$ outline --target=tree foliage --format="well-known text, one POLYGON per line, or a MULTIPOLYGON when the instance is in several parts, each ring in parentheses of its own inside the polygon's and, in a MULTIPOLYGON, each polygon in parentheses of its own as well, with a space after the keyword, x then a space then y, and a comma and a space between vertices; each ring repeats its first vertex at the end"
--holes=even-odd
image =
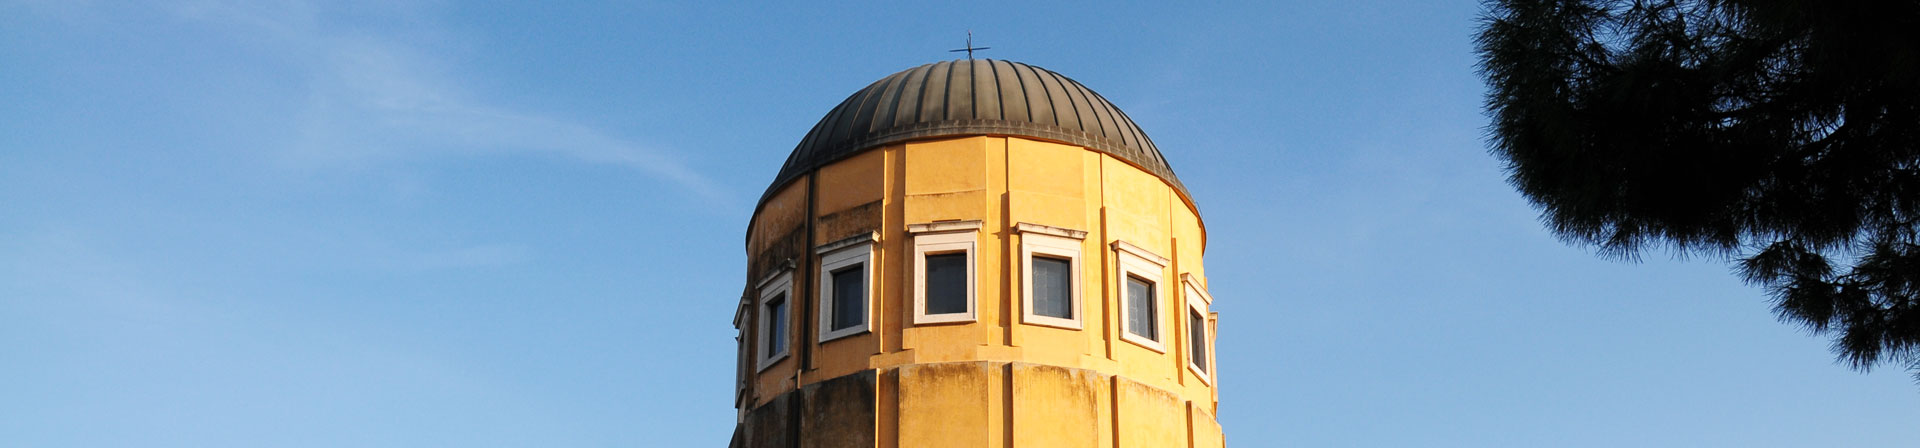
POLYGON ((1831 337, 1838 359, 1863 372, 1879 364, 1898 364, 1920 376, 1920 124, 1920 1, 1713 0, 1673 1, 1499 0, 1489 3, 1478 38, 1482 72, 1488 81, 1492 152, 1506 162, 1510 180, 1543 214, 1544 223, 1564 240, 1597 248, 1602 255, 1632 259, 1649 248, 1664 247, 1679 253, 1731 258, 1746 280, 1769 290, 1780 319, 1831 337))

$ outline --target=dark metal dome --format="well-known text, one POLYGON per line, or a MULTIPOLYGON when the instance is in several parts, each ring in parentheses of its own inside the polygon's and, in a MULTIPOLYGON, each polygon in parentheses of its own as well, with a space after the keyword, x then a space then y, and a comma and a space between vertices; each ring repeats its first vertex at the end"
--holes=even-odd
POLYGON ((873 148, 909 140, 943 136, 974 135, 1012 135, 1074 144, 1105 153, 1144 169, 1169 183, 1182 197, 1188 194, 1152 141, 1126 114, 1091 89, 1053 71, 1017 62, 983 59, 937 62, 898 72, 860 89, 825 115, 799 143, 761 199, 761 203, 789 182, 820 167, 873 148))

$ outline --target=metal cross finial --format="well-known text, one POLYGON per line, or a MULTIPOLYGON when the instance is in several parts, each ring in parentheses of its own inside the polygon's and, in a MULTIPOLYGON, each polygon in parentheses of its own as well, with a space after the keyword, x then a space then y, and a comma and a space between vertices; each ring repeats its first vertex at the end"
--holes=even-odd
POLYGON ((950 52, 966 52, 969 60, 973 60, 973 52, 976 50, 984 50, 992 48, 990 47, 974 47, 972 43, 972 35, 971 30, 968 30, 967 35, 966 48, 950 50, 950 52))

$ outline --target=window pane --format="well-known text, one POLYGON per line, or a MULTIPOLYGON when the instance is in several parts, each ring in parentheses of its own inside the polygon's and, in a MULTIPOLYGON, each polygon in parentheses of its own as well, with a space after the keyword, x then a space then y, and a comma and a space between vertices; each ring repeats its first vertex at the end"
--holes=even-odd
POLYGON ((769 321, 767 326, 768 348, 766 353, 761 356, 765 357, 785 351, 787 336, 787 310, 785 301, 786 295, 781 293, 767 303, 767 314, 769 321))
POLYGON ((1049 257, 1034 256, 1031 261, 1032 265, 1032 277, 1033 311, 1036 315, 1067 319, 1074 319, 1074 314, 1070 298, 1071 278, 1071 264, 1069 260, 1049 257))
POLYGON ((832 286, 833 292, 832 303, 831 330, 840 330, 859 326, 865 319, 866 289, 864 279, 864 263, 849 268, 832 272, 832 286))
POLYGON ((1191 359, 1194 365, 1202 372, 1206 372, 1207 367, 1206 320, 1198 311, 1190 310, 1189 326, 1190 330, 1191 359))
POLYGON ((1129 275, 1127 283, 1128 328, 1129 332, 1155 341, 1159 340, 1156 327, 1157 321, 1154 293, 1154 283, 1129 275))
POLYGON ((941 314, 964 313, 968 312, 967 294, 967 253, 963 252, 925 255, 926 282, 925 286, 926 314, 930 315, 941 314))

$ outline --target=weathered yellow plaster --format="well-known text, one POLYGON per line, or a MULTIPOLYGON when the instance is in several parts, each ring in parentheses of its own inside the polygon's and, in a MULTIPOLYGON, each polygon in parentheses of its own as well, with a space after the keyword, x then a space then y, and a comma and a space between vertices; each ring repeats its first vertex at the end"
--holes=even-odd
MULTIPOLYGON (((749 260, 796 252, 795 301, 817 302, 815 246, 861 231, 877 234, 869 307, 871 332, 818 344, 801 329, 818 330, 801 320, 817 321, 817 307, 794 307, 792 344, 794 355, 749 379, 749 401, 755 408, 804 385, 869 370, 877 371, 872 416, 876 445, 892 447, 1218 447, 1217 386, 1186 371, 1186 301, 1193 300, 1182 285, 1188 274, 1204 289, 1205 229, 1190 203, 1162 179, 1111 156, 1078 146, 1018 137, 974 136, 920 140, 874 149, 825 166, 772 194, 749 227, 749 260), (913 324, 913 237, 908 225, 975 219, 976 319, 970 322, 913 324), (1079 330, 1033 325, 1022 322, 1022 234, 1013 230, 1020 222, 1086 232, 1081 244, 1079 330), (1158 325, 1164 352, 1120 340, 1118 260, 1113 242, 1122 240, 1170 261, 1160 272, 1158 325), (811 368, 797 372, 800 350, 810 350, 811 368)), ((754 341, 750 318, 742 325, 744 341, 754 341)))

